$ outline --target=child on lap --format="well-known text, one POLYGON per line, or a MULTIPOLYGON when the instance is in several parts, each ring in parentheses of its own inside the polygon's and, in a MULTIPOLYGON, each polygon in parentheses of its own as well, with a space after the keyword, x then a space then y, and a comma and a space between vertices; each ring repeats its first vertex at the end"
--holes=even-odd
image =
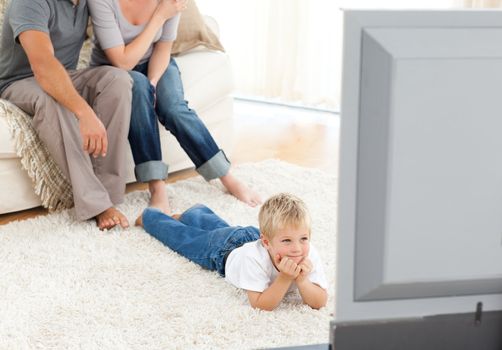
POLYGON ((254 227, 230 226, 204 205, 197 205, 184 212, 177 220, 154 208, 147 208, 137 222, 151 235, 173 250, 204 268, 216 271, 230 283, 239 288, 246 290, 251 307, 267 310, 273 310, 278 306, 288 291, 297 287, 304 303, 317 310, 327 304, 327 284, 320 258, 316 250, 310 243, 310 234, 311 228, 310 217, 304 202, 295 196, 283 193, 272 197, 263 204, 259 214, 260 231, 254 227))

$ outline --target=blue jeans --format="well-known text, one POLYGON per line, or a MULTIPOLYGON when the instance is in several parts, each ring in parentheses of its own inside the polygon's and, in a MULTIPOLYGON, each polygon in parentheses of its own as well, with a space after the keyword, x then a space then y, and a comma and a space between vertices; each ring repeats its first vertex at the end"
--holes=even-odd
POLYGON ((149 62, 137 65, 133 70, 129 72, 133 80, 132 97, 132 107, 130 128, 128 137, 136 167, 135 172, 137 180, 141 182, 147 182, 151 180, 167 178, 167 166, 162 160, 162 154, 158 126, 158 120, 175 137, 194 164, 198 173, 202 175, 207 181, 228 174, 230 163, 223 151, 219 148, 208 130, 195 111, 189 108, 188 103, 184 98, 184 92, 179 70, 175 61, 172 57, 169 65, 157 84, 156 91, 147 78, 148 66, 149 62))
POLYGON ((155 238, 174 251, 206 269, 218 272, 221 276, 225 277, 225 258, 229 252, 245 243, 258 240, 260 236, 259 230, 251 226, 246 227, 230 226, 207 207, 199 204, 192 207, 184 212, 178 221, 154 208, 146 208, 142 215, 144 229, 155 238))

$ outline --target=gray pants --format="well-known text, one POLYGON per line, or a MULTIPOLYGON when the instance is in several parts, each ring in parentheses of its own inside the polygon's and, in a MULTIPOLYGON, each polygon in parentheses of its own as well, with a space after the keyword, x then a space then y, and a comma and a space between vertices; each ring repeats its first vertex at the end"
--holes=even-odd
POLYGON ((128 136, 131 108, 131 78, 127 72, 113 67, 102 66, 76 71, 70 71, 69 74, 76 89, 92 108, 107 130, 108 142, 108 149, 106 157, 93 158, 83 150, 78 119, 74 114, 57 102, 42 89, 33 77, 20 80, 13 83, 3 92, 1 97, 8 100, 33 117, 33 126, 41 139, 46 145, 51 155, 72 184, 76 215, 78 220, 86 220, 123 201, 125 189, 126 152, 128 148, 128 136))

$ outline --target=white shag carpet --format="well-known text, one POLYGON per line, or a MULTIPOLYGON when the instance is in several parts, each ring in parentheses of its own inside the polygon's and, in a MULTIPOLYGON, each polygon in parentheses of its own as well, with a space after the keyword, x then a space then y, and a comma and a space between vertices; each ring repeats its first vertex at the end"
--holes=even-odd
MULTIPOLYGON (((171 251, 139 228, 133 227, 125 231, 115 229, 101 233, 93 221, 82 223, 73 221, 72 212, 67 211, 0 226, 0 349, 224 349, 248 349, 324 343, 329 343, 329 325, 334 307, 336 207, 336 178, 320 170, 304 168, 276 160, 269 160, 236 166, 232 172, 266 198, 283 190, 298 195, 308 204, 313 220, 312 241, 322 257, 330 287, 328 306, 318 311, 301 304, 297 295, 291 295, 273 312, 253 310, 248 304, 246 294, 227 283, 214 272, 206 271, 171 251)), ((204 203, 230 223, 236 225, 257 225, 258 208, 250 208, 224 192, 219 181, 208 184, 200 176, 167 185, 172 207, 181 212, 196 203, 204 203)), ((145 191, 129 193, 120 207, 132 222, 147 204, 148 196, 145 191)))

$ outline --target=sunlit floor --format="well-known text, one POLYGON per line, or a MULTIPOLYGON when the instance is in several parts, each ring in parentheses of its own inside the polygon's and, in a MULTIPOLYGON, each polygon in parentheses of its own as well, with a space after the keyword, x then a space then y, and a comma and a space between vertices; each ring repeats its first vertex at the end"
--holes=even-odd
MULTIPOLYGON (((231 158, 233 165, 248 162, 254 162, 266 159, 278 159, 302 166, 317 168, 336 175, 338 171, 338 153, 340 120, 337 114, 300 108, 295 108, 273 104, 236 100, 234 105, 235 127, 235 142, 231 158)), ((32 209, 8 214, 0 215, 0 225, 15 220, 21 220, 48 213, 45 209, 40 207, 32 209)), ((188 169, 171 174, 166 182, 171 183, 197 175, 193 169, 188 169)), ((146 184, 135 183, 127 185, 127 192, 146 189, 146 184)))

